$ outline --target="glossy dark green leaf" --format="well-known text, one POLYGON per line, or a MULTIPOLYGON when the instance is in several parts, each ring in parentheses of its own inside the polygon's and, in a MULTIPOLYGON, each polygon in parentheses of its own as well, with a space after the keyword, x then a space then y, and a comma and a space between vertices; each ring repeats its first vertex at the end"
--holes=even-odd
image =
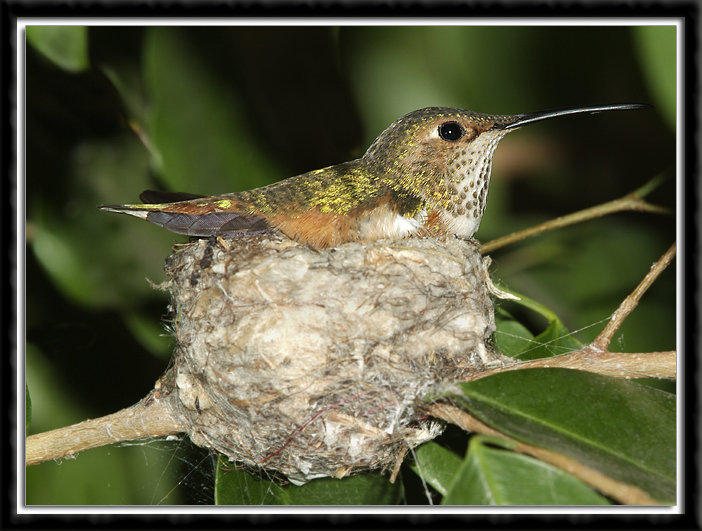
POLYGON ((512 290, 507 289, 500 287, 509 293, 518 297, 514 302, 531 310, 543 316, 550 322, 551 322, 559 318, 556 313, 545 305, 521 293, 518 293, 512 290))
POLYGON ((514 357, 519 353, 528 349, 534 345, 533 340, 533 334, 523 325, 505 310, 499 307, 495 313, 496 330, 494 336, 495 341, 498 352, 510 357, 514 357))
POLYGON ((52 25, 50 26, 26 26, 26 40, 38 51, 57 66, 72 73, 86 70, 89 66, 87 27, 81 26, 62 26, 52 25))
POLYGON ((454 480, 461 463, 461 458, 453 452, 434 442, 427 442, 415 450, 416 460, 410 464, 412 470, 416 473, 441 494, 445 496, 454 480))
POLYGON ((382 475, 376 472, 360 474, 342 479, 324 478, 313 480, 301 486, 290 484, 282 485, 282 481, 263 472, 255 475, 244 470, 237 469, 220 456, 215 483, 215 504, 220 505, 393 505, 399 503, 403 495, 402 485, 399 481, 394 484, 390 483, 388 474, 382 475))
POLYGON ((495 316, 496 325, 495 342, 500 353, 522 360, 530 360, 569 353, 582 347, 582 343, 575 339, 555 313, 544 305, 520 294, 520 300, 516 302, 546 317, 549 321, 549 325, 545 331, 535 337, 520 323, 516 320, 503 308, 498 309, 495 316))
POLYGON ((274 478, 263 475, 257 477, 247 471, 235 468, 235 465, 230 463, 220 456, 218 460, 215 482, 215 505, 285 505, 284 496, 285 492, 279 481, 274 478))
POLYGON ((561 369, 535 369, 505 372, 461 385, 464 394, 450 397, 486 423, 507 434, 524 441, 561 452, 618 480, 639 486, 661 501, 668 502, 675 499, 676 465, 676 433, 675 396, 637 383, 580 371, 561 369))
POLYGON ((522 360, 530 360, 566 354, 582 347, 581 343, 575 339, 559 319, 553 319, 545 331, 534 338, 531 344, 524 347, 520 353, 515 358, 522 360))
POLYGON ((457 469, 453 483, 442 501, 443 505, 607 505, 608 501, 572 475, 531 457, 490 446, 485 438, 477 436, 471 439, 466 457, 457 469))

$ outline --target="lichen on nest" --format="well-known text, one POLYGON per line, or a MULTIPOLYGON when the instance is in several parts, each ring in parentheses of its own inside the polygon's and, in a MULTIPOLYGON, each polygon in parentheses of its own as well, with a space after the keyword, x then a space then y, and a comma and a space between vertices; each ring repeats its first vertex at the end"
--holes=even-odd
POLYGON ((298 485, 317 477, 341 477, 363 469, 388 468, 407 450, 439 435, 442 426, 422 413, 424 400, 476 372, 502 363, 503 357, 488 348, 488 340, 495 328, 487 266, 475 243, 459 240, 414 239, 349 244, 319 251, 294 242, 255 236, 229 241, 199 240, 174 252, 167 264, 176 342, 173 364, 180 416, 188 418, 189 435, 196 444, 216 450, 245 465, 278 470, 298 485))

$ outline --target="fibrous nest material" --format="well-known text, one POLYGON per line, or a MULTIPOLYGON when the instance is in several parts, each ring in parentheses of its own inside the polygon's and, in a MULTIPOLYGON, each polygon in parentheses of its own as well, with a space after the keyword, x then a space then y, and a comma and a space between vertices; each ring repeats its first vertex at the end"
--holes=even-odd
POLYGON ((177 345, 172 367, 181 417, 187 418, 191 440, 249 466, 277 470, 297 485, 318 477, 340 477, 363 469, 388 467, 406 451, 440 434, 441 426, 421 412, 426 400, 477 371, 500 364, 503 358, 487 347, 495 326, 486 265, 475 243, 458 240, 415 239, 346 244, 333 249, 316 250, 294 242, 254 236, 226 242, 214 239, 198 241, 175 251, 167 264, 177 345))

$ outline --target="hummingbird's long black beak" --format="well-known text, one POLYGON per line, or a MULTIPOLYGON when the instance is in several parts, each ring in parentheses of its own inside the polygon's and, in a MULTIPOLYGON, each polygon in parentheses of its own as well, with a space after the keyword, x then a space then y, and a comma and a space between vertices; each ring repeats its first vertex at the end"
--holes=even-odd
POLYGON ((645 104, 628 103, 624 104, 614 104, 566 108, 556 109, 544 111, 528 113, 504 117, 505 121, 497 123, 490 129, 495 130, 510 130, 518 128, 524 125, 537 122, 555 117, 573 114, 584 113, 595 113, 612 110, 628 110, 648 108, 652 106, 645 104))

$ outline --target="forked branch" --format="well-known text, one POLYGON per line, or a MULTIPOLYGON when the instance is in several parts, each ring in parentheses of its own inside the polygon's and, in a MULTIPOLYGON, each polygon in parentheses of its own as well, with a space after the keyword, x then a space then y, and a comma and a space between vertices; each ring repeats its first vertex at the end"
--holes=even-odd
POLYGON ((641 282, 631 294, 627 296, 604 329, 592 344, 592 347, 603 351, 607 349, 614 335, 625 319, 637 305, 643 295, 663 271, 672 261, 676 253, 676 244, 674 243, 668 250, 654 265, 641 282))
POLYGON ((676 351, 640 353, 623 353, 611 352, 607 349, 613 337, 624 321, 637 305, 642 296, 674 258, 677 244, 673 244, 653 266, 638 286, 624 300, 612 316, 606 327, 591 344, 565 355, 543 358, 486 371, 474 374, 473 379, 483 378, 499 372, 525 369, 555 367, 589 371, 610 376, 629 379, 636 378, 663 378, 676 379, 676 351))

